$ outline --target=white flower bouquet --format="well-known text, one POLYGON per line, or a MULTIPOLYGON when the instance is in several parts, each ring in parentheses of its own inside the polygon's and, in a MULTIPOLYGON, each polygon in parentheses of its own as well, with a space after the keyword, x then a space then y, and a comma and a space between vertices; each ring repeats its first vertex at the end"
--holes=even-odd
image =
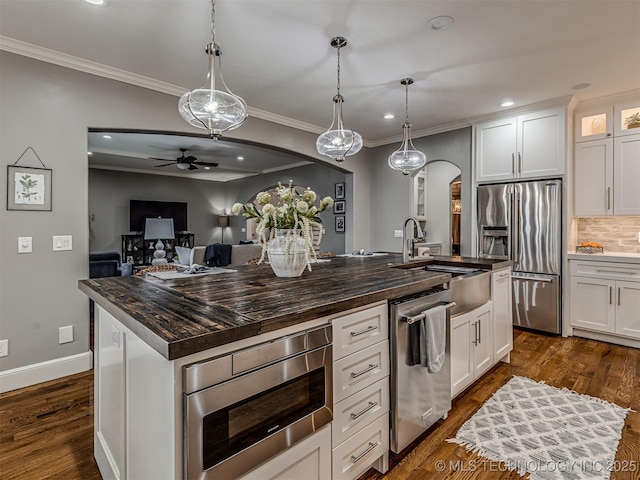
MULTIPOLYGON (((307 268, 311 271, 311 258, 315 258, 315 252, 313 248, 313 234, 312 230, 314 226, 321 226, 322 222, 318 215, 322 211, 333 206, 334 200, 331 196, 323 197, 316 206, 317 194, 309 187, 300 193, 290 184, 284 187, 280 182, 274 194, 262 191, 257 194, 255 202, 259 205, 237 203, 233 205, 232 210, 233 215, 241 215, 247 218, 254 218, 258 220, 256 233, 263 246, 261 257, 257 264, 264 262, 268 242, 276 238, 278 231, 287 230, 286 248, 287 252, 295 231, 299 230, 304 240, 306 263, 307 268)), ((320 228, 320 240, 322 230, 320 228)))

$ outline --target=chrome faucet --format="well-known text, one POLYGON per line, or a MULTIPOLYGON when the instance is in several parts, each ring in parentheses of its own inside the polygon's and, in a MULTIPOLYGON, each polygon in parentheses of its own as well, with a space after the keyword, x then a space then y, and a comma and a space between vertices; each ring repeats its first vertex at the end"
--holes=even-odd
POLYGON ((410 217, 405 220, 403 230, 403 262, 408 262, 416 259, 416 255, 414 253, 415 249, 414 248, 416 241, 424 242, 426 234, 423 231, 418 221, 415 217, 410 217), (417 231, 417 237, 414 237, 413 228, 412 226, 411 238, 407 238, 407 226, 411 221, 413 222, 417 231))

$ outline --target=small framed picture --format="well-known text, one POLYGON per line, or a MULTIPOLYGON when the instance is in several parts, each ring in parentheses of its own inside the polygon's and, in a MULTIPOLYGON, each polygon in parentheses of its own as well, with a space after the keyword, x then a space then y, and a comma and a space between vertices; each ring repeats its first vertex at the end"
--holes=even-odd
POLYGON ((335 219, 335 231, 339 233, 341 232, 345 232, 345 216, 336 216, 335 219))
POLYGON ((23 167, 8 165, 7 184, 7 210, 21 210, 52 211, 51 199, 52 170, 44 168, 23 167))
POLYGON ((343 200, 341 201, 335 201, 333 207, 333 213, 336 214, 344 214, 346 211, 345 205, 345 201, 343 200))
POLYGON ((334 198, 337 199, 344 199, 345 197, 345 184, 346 183, 342 182, 340 183, 336 183, 335 186, 335 193, 334 198))

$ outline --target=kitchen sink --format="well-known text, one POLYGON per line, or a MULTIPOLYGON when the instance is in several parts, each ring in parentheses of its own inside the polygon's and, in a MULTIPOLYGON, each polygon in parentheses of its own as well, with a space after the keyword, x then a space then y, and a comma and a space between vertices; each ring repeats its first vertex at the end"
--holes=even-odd
POLYGON ((485 304, 491 299, 490 282, 491 278, 490 271, 474 268, 444 265, 430 264, 420 268, 423 268, 429 271, 449 273, 453 276, 449 282, 449 287, 451 299, 455 304, 451 311, 452 316, 463 314, 485 304))

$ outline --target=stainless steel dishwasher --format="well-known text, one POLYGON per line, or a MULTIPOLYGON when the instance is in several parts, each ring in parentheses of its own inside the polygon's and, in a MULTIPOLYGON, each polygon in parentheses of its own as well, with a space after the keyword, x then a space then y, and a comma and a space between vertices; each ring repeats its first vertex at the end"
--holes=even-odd
POLYGON ((450 300, 450 291, 438 286, 421 294, 390 301, 391 421, 391 432, 390 445, 393 452, 399 453, 440 418, 446 415, 451 407, 450 338, 450 307, 455 306, 450 300), (444 364, 437 373, 428 373, 427 368, 411 364, 407 357, 409 348, 409 325, 420 318, 422 312, 440 305, 446 306, 446 344, 444 364))

